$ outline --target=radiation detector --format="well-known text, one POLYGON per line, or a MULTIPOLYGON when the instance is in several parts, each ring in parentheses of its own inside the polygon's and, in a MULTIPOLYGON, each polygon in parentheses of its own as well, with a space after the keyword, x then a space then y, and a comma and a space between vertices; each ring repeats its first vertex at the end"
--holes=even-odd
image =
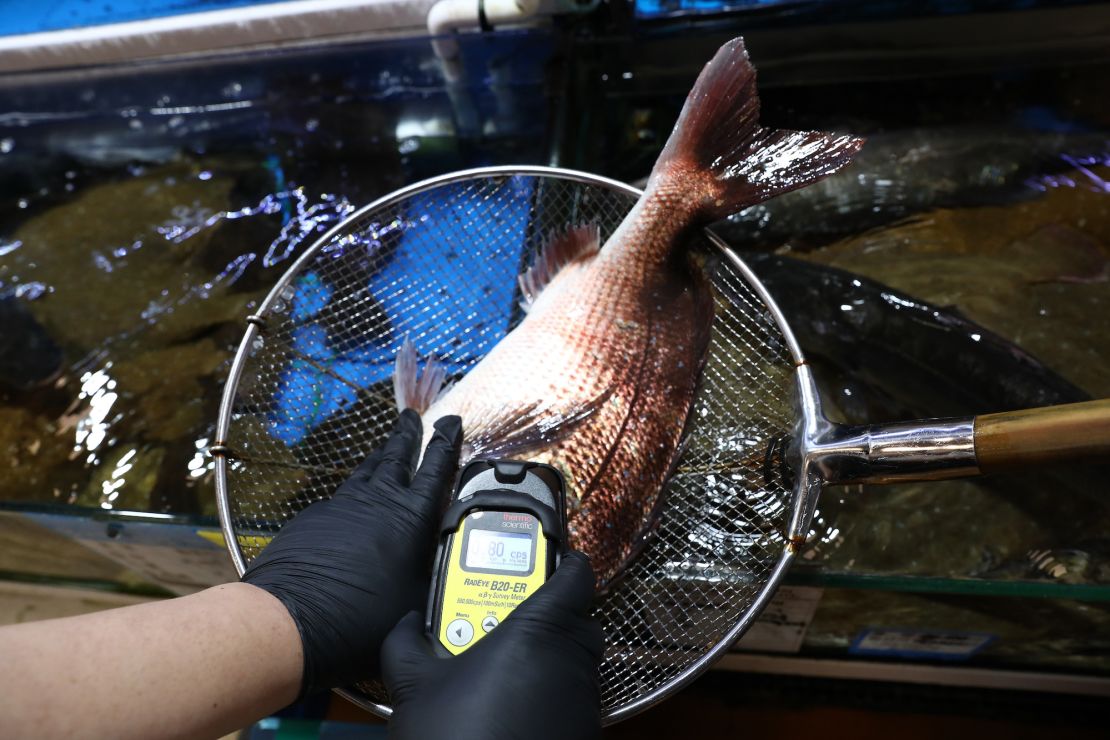
POLYGON ((449 655, 461 654, 498 626, 515 608, 542 585, 554 571, 566 546, 566 495, 562 475, 552 466, 534 462, 477 460, 464 467, 442 522, 425 626, 438 652, 449 655))

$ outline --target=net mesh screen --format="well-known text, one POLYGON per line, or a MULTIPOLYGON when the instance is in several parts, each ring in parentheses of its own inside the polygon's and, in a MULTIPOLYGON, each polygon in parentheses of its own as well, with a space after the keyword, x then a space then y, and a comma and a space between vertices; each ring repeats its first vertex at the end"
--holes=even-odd
MULTIPOLYGON (((457 377, 477 363, 522 317, 516 278, 551 234, 571 224, 597 223, 604 241, 636 201, 632 195, 607 186, 551 176, 484 176, 434 187, 360 215, 284 278, 280 294, 263 313, 264 327, 247 351, 234 397, 226 443, 231 449, 226 481, 228 516, 248 564, 284 522, 312 501, 329 496, 368 452, 383 442, 397 415, 391 382, 396 351, 407 337, 422 357, 435 356, 457 377)), ((632 567, 596 605, 608 642, 601 673, 603 709, 608 714, 681 678, 743 617, 763 590, 783 550, 782 533, 792 505, 791 485, 781 460, 781 444, 792 427, 792 360, 779 328, 743 276, 706 243, 696 251, 715 289, 716 311, 710 349, 678 467, 666 486, 662 516, 632 567)), ((388 702, 378 684, 357 687, 370 702, 388 702)))

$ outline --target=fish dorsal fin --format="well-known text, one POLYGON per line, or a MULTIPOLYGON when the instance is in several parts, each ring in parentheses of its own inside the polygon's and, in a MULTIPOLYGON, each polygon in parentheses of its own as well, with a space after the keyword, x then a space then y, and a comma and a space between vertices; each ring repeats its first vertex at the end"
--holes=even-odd
POLYGON ((574 262, 594 256, 600 249, 599 228, 595 225, 584 225, 569 228, 566 232, 552 235, 539 252, 534 262, 518 279, 523 297, 521 305, 525 312, 532 306, 539 295, 561 269, 574 262))

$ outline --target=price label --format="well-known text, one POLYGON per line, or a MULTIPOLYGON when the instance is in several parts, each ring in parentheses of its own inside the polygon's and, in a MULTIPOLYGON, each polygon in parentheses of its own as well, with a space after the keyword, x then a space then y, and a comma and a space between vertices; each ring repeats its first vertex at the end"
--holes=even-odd
POLYGON ((753 652, 799 653, 806 633, 812 621, 823 592, 821 588, 798 586, 782 586, 775 593, 770 602, 747 632, 734 646, 733 650, 753 652))

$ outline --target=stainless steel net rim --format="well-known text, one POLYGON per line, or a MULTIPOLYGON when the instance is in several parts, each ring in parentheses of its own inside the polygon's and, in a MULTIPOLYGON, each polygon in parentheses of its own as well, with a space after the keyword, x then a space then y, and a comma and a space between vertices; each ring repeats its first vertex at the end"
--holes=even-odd
MULTIPOLYGON (((231 365, 223 393, 212 452, 215 458, 217 502, 221 528, 236 570, 241 576, 248 564, 233 520, 228 482, 229 460, 221 451, 227 449, 237 391, 253 345, 272 306, 319 251, 368 214, 440 186, 483 178, 501 178, 520 175, 557 179, 615 191, 636 198, 642 191, 617 181, 582 171, 542 166, 496 166, 464 170, 428 179, 393 192, 364 206, 324 234, 293 262, 259 306, 255 314, 247 318, 248 325, 231 365)), ((681 690, 720 658, 751 625, 773 595, 795 556, 795 547, 784 547, 757 595, 737 622, 707 651, 672 678, 632 700, 604 711, 603 722, 609 724, 625 719, 681 690)), ((711 231, 706 234, 730 266, 757 296, 782 337, 799 376, 808 374, 803 355, 785 318, 766 289, 742 259, 711 231)), ((793 526, 805 521, 806 501, 812 502, 820 488, 820 482, 807 475, 798 475, 788 517, 793 526)), ((357 691, 342 688, 338 693, 358 705, 382 717, 389 717, 392 709, 386 704, 374 701, 357 691)), ((799 411, 803 417, 809 418, 807 403, 799 411)))

